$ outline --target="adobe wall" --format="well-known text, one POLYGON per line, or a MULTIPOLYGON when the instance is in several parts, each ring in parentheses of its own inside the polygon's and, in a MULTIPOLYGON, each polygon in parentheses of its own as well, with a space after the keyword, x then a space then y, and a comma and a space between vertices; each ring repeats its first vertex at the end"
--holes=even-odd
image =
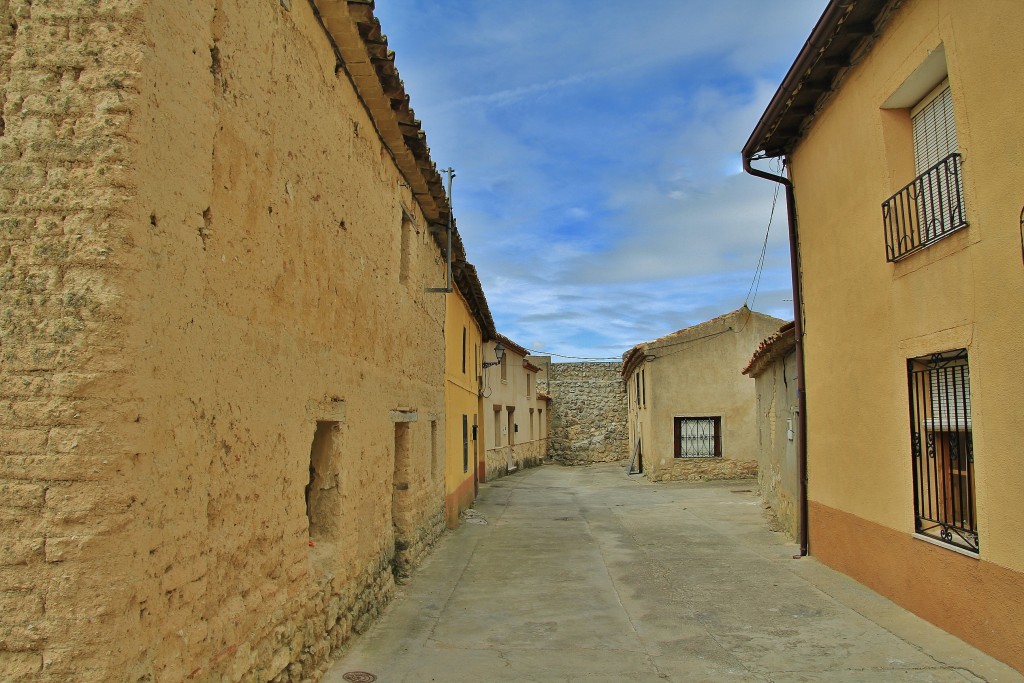
POLYGON ((581 362, 577 363, 551 363, 548 388, 551 394, 551 432, 549 454, 551 458, 565 464, 585 464, 593 462, 611 462, 629 458, 627 431, 627 412, 625 388, 621 376, 621 362, 581 362))
POLYGON ((0 679, 35 681, 296 681, 315 678, 330 649, 365 627, 393 592, 394 574, 406 571, 443 528, 443 472, 431 464, 431 433, 443 428, 444 297, 422 291, 443 283, 444 270, 422 214, 344 73, 308 3, 273 0, 12 0, 0 3, 0 66, 5 95, 0 152, 2 362, 0 375, 0 679), (410 214, 415 229, 402 253, 402 214, 410 214))
POLYGON ((796 539, 799 528, 798 500, 799 486, 797 460, 797 440, 799 436, 796 365, 795 350, 773 361, 754 380, 757 397, 758 438, 759 442, 757 476, 761 497, 771 509, 780 526, 792 539, 796 539))

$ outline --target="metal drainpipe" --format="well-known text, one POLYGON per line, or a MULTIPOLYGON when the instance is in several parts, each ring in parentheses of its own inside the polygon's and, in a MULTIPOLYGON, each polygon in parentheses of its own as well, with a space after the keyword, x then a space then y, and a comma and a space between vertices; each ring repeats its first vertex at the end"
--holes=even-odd
POLYGON ((809 542, 808 523, 806 403, 805 372, 803 346, 802 303, 797 222, 793 184, 787 177, 766 172, 752 167, 750 158, 744 153, 743 158, 743 169, 751 175, 780 183, 785 186, 791 263, 794 315, 794 327, 797 373, 797 403, 799 415, 798 428, 799 441, 797 455, 799 514, 800 531, 799 535, 800 553, 797 557, 805 557, 808 553, 809 542))

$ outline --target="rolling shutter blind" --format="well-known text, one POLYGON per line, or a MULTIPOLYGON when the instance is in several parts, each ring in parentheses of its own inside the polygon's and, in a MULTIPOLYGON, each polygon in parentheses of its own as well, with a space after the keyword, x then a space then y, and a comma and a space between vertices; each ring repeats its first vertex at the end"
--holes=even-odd
POLYGON ((912 115, 916 174, 920 175, 943 159, 958 150, 950 86, 946 83, 935 97, 918 108, 912 115))
POLYGON ((930 429, 938 431, 963 431, 972 429, 969 375, 968 365, 954 365, 947 367, 929 370, 930 398, 930 409, 931 418, 926 420, 926 426, 930 429))
POLYGON ((949 160, 950 155, 958 152, 958 147, 950 87, 947 81, 940 85, 912 111, 912 121, 916 172, 918 176, 915 187, 918 217, 918 229, 921 243, 928 243, 965 224, 962 207, 963 203, 962 179, 957 171, 958 164, 949 160))

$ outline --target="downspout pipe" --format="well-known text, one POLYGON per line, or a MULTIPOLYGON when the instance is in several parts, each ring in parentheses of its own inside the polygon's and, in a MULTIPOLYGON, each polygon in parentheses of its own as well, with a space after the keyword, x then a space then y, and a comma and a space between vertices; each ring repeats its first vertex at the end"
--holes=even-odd
POLYGON ((794 329, 797 375, 798 440, 797 464, 799 517, 799 555, 794 557, 804 557, 808 555, 809 541, 808 520, 807 467, 807 447, 805 369, 803 347, 802 301, 796 206, 793 184, 789 178, 754 168, 751 164, 751 157, 745 152, 743 158, 743 169, 750 175, 782 184, 785 188, 786 196, 788 231, 789 236, 794 316, 794 329))

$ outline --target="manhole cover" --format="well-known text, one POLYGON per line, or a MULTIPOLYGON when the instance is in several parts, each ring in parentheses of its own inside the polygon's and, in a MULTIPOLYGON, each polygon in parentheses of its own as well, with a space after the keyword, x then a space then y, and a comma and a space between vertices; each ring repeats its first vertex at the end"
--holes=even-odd
POLYGON ((560 518, 555 518, 554 522, 555 521, 574 521, 575 518, 571 517, 558 517, 560 518))
POLYGON ((343 680, 353 683, 371 683, 377 680, 377 678, 374 674, 366 672, 348 672, 342 675, 343 680))

